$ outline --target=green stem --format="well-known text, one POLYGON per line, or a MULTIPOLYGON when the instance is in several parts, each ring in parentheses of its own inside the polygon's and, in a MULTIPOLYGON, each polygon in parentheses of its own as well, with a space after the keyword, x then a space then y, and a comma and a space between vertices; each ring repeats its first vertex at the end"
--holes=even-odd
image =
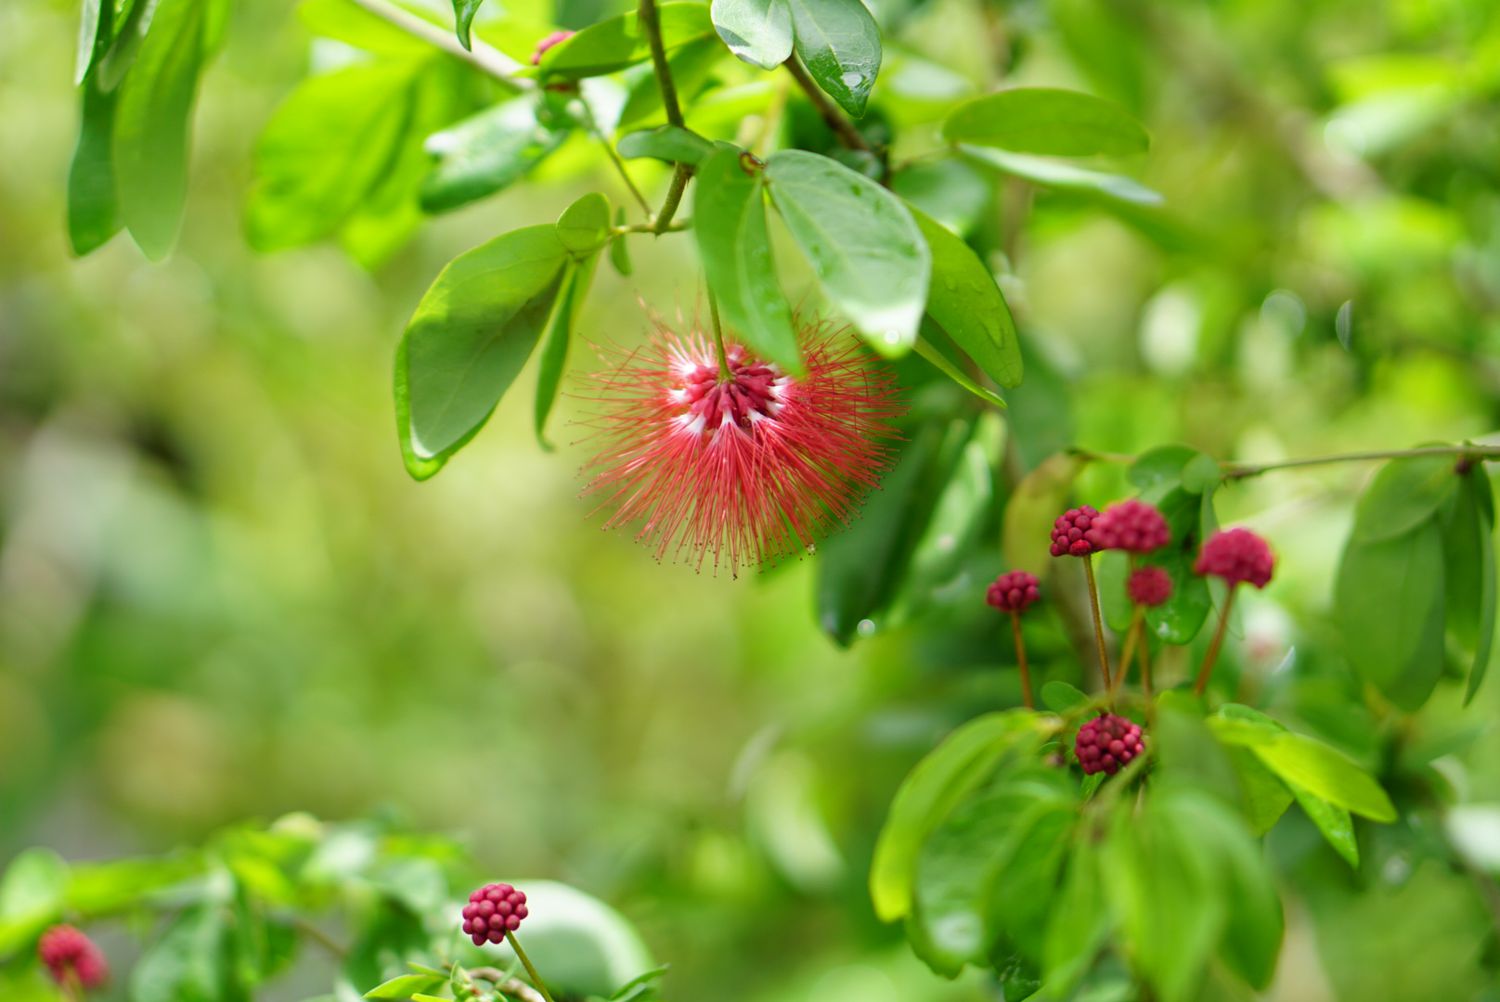
POLYGON ((1097 585, 1092 563, 1092 554, 1086 554, 1083 558, 1090 598, 1095 638, 1103 684, 1106 690, 1111 690, 1111 676, 1105 642, 1097 585))
POLYGON ((707 296, 712 324, 712 328, 719 367, 719 377, 721 382, 730 382, 734 378, 727 355, 722 329, 721 320, 716 297, 713 292, 712 288, 707 288, 707 296))
POLYGON ((1194 686, 1194 694, 1202 697, 1204 693, 1224 640, 1236 591, 1236 585, 1230 585, 1216 630, 1194 686))
POLYGON ((874 149, 820 88, 794 53, 783 64, 813 104, 825 122, 842 144, 849 148, 875 154, 874 149))
POLYGON ((584 114, 584 118, 589 131, 600 143, 615 170, 632 196, 641 207, 648 220, 653 216, 651 206, 634 182, 629 174, 625 164, 607 137, 600 128, 589 104, 580 91, 577 97, 584 114))
POLYGON ((1012 619, 1013 635, 1022 689, 1023 702, 1026 708, 1031 709, 1035 707, 1028 662, 1025 647, 1019 611, 1012 610, 1010 614, 1012 619))
POLYGON ((508 943, 521 962, 531 980, 533 986, 542 996, 545 1002, 555 1002, 536 969, 512 932, 507 930, 505 935, 508 943))
POLYGON ((386 0, 350 0, 350 2, 399 29, 431 45, 518 90, 535 88, 534 81, 512 75, 522 66, 498 50, 477 39, 472 40, 472 49, 465 49, 452 31, 434 24, 386 0))
MULTIPOLYGON (((1405 449, 1363 451, 1262 463, 1245 463, 1234 461, 1220 461, 1219 465, 1226 480, 1242 479, 1268 472, 1350 462, 1376 461, 1437 456, 1451 456, 1460 460, 1489 462, 1500 461, 1500 445, 1458 445, 1454 446, 1436 446, 1405 449)), ((1131 465, 1140 458, 1134 455, 1108 452, 1097 452, 1076 447, 1069 453, 1085 460, 1131 465)))
POLYGON ((679 163, 676 167, 669 189, 661 208, 655 219, 652 231, 660 234, 672 229, 671 223, 680 204, 687 184, 694 170, 690 165, 679 163))

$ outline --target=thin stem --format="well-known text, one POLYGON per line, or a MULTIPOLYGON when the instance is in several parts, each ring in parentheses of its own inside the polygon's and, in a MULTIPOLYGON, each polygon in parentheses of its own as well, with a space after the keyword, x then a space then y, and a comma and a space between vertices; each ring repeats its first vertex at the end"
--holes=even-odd
POLYGON ((519 980, 508 976, 505 972, 493 967, 470 968, 467 973, 473 978, 477 978, 491 983, 502 995, 515 997, 523 1002, 543 1002, 543 996, 530 986, 519 980))
POLYGON ((1144 617, 1144 607, 1138 604, 1134 608, 1131 621, 1128 629, 1110 693, 1111 701, 1119 686, 1124 684, 1128 676, 1129 668, 1138 648, 1144 617))
POLYGON ((1224 640, 1236 591, 1236 586, 1231 585, 1223 606, 1219 622, 1194 687, 1194 693, 1200 696, 1204 693, 1224 640))
POLYGON ((577 99, 583 111, 585 122, 591 134, 599 141, 612 165, 630 193, 640 206, 648 219, 652 218, 653 214, 650 204, 631 178, 625 164, 599 126, 590 106, 580 91, 577 99))
POLYGON ((1292 469, 1346 462, 1372 461, 1430 456, 1453 456, 1462 459, 1489 461, 1500 460, 1500 446, 1463 445, 1459 446, 1438 446, 1399 450, 1379 450, 1341 454, 1256 464, 1222 463, 1225 479, 1239 479, 1277 470, 1292 469))
POLYGON ((712 324, 712 328, 719 368, 719 377, 721 382, 729 382, 733 380, 733 375, 727 355, 716 296, 711 287, 706 290, 712 324))
POLYGON ((843 145, 849 148, 874 154, 875 150, 819 87, 799 61, 794 53, 783 64, 819 112, 821 116, 843 145))
POLYGON ((348 951, 344 946, 306 918, 299 916, 292 916, 290 921, 294 930, 314 942, 332 956, 336 958, 343 958, 347 956, 348 951))
POLYGON ((1083 558, 1091 604, 1095 639, 1103 684, 1106 689, 1111 689, 1111 676, 1106 649, 1097 585, 1092 563, 1092 554, 1085 554, 1083 558))
POLYGON ((1143 621, 1141 638, 1138 655, 1141 667, 1142 689, 1143 694, 1149 704, 1152 694, 1152 678, 1150 654, 1150 639, 1146 634, 1145 625, 1143 621))
POLYGON ((681 111, 675 86, 667 60, 655 0, 638 0, 638 20, 642 29, 646 34, 654 71, 662 96, 664 109, 669 124, 679 127, 685 127, 685 122, 681 111))
POLYGON ((386 0, 350 0, 350 2, 401 30, 422 40, 485 73, 519 90, 530 89, 536 85, 532 80, 512 76, 522 66, 498 50, 477 39, 472 40, 472 50, 463 47, 453 32, 432 23, 386 0))
POLYGON ((505 934, 506 939, 527 972, 532 984, 546 1002, 554 1002, 554 1001, 544 982, 516 938, 511 931, 507 930, 505 934))
POLYGON ((1026 654, 1021 623, 1020 613, 1013 609, 1010 614, 1012 622, 1014 642, 1022 687, 1022 694, 1024 705, 1029 709, 1035 709, 1028 661, 1026 654))
POLYGON ((656 216, 652 232, 659 234, 666 232, 670 229, 672 220, 679 207, 687 184, 694 170, 689 164, 677 163, 670 186, 661 208, 656 216))

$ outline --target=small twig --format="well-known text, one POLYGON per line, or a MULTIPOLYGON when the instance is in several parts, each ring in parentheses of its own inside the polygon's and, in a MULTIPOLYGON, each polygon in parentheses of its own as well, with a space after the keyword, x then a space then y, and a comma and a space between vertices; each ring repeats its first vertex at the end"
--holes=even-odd
POLYGON ((1010 614, 1012 622, 1013 634, 1022 689, 1023 702, 1026 708, 1033 710, 1035 706, 1027 656, 1025 648, 1020 615, 1019 611, 1012 609, 1010 614))
POLYGON ((348 949, 309 920, 298 915, 292 915, 289 919, 289 923, 296 932, 304 936, 318 945, 332 956, 341 959, 347 956, 348 949))
POLYGON ((1199 696, 1203 695, 1220 652, 1227 630, 1236 590, 1236 585, 1231 583, 1223 606, 1220 619, 1194 686, 1194 693, 1199 696))
POLYGON ((658 234, 666 232, 682 232, 691 228, 691 221, 685 221, 671 223, 663 227, 654 222, 635 224, 629 224, 612 227, 611 232, 616 235, 621 235, 635 233, 643 233, 658 234))
POLYGON ((601 129, 587 100, 580 91, 577 96, 588 130, 599 142, 615 170, 632 196, 642 209, 648 220, 652 219, 653 213, 650 205, 629 174, 625 164, 608 138, 601 129))
POLYGON ((1104 635, 1097 585, 1092 563, 1092 554, 1087 554, 1082 557, 1085 569, 1090 599, 1096 645, 1104 688, 1112 693, 1113 689, 1104 635))
POLYGON ((849 148, 875 154, 874 149, 813 80, 794 53, 783 64, 819 112, 821 116, 843 145, 849 148))
POLYGON ((1240 479, 1271 471, 1300 468, 1346 462, 1372 461, 1433 456, 1452 456, 1464 459, 1487 461, 1500 460, 1500 446, 1463 445, 1459 446, 1438 446, 1399 450, 1381 450, 1341 454, 1256 464, 1223 463, 1224 477, 1228 480, 1240 479))
POLYGON ((545 1002, 544 997, 530 986, 516 978, 509 977, 506 973, 495 968, 484 967, 468 969, 469 976, 489 982, 502 994, 515 997, 523 1002, 545 1002))
MULTIPOLYGON (((669 124, 682 128, 686 127, 665 51, 655 0, 638 0, 638 22, 646 36, 651 54, 653 68, 661 94, 665 113, 669 124)), ((654 233, 666 232, 679 206, 687 184, 693 173, 692 165, 679 162, 676 166, 670 187, 661 209, 656 215, 654 233)))
POLYGON ((472 40, 473 50, 464 48, 451 30, 445 29, 385 0, 349 0, 354 4, 397 28, 438 48, 446 53, 519 90, 526 90, 535 87, 534 81, 512 75, 522 66, 500 51, 477 39, 472 40))
POLYGON ((659 234, 672 230, 672 220, 681 203, 686 186, 693 173, 693 169, 689 164, 677 163, 669 189, 650 231, 659 234))
POLYGON ((711 287, 707 287, 707 297, 712 325, 712 329, 717 356, 720 382, 727 383, 733 381, 734 376, 727 356, 717 299, 711 287))

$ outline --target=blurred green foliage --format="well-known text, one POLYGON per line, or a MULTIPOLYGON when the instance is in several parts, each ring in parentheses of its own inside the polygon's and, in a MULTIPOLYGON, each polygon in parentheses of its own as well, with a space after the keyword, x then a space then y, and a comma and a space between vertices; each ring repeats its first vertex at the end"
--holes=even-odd
MULTIPOLYGON (((174 257, 152 266, 123 238, 75 262, 61 221, 76 120, 74 4, 21 0, 0 8, 0 232, 0 859, 41 843, 72 859, 99 859, 198 842, 236 819, 303 810, 460 834, 484 873, 565 879, 628 914, 670 972, 672 998, 839 1002, 993 998, 983 977, 939 981, 871 911, 865 878, 885 809, 910 765, 959 722, 1019 698, 1004 625, 978 598, 1001 565, 997 508, 1008 488, 977 474, 944 503, 966 535, 910 540, 918 571, 877 618, 818 623, 810 560, 737 581, 654 563, 624 536, 597 533, 576 493, 578 402, 564 393, 553 420, 554 457, 535 446, 530 393, 511 394, 462 460, 422 487, 408 481, 391 440, 390 367, 397 332, 444 261, 504 231, 551 220, 590 189, 629 198, 582 135, 539 157, 528 184, 431 220, 399 248, 340 231, 348 255, 331 244, 261 255, 250 179, 256 137, 308 67, 338 60, 281 1, 237 4, 223 50, 201 84, 184 234, 174 257), (840 651, 819 628, 861 641, 840 651)), ((1486 0, 1173 3, 886 1, 874 4, 888 53, 870 108, 899 127, 894 187, 932 217, 978 235, 1016 315, 1028 363, 1004 425, 929 427, 907 447, 946 483, 973 440, 1031 470, 1064 446, 1131 455, 1177 440, 1218 458, 1254 461, 1481 436, 1500 426, 1500 14, 1486 0), (928 164, 944 102, 1003 83, 1080 88, 1125 104, 1152 132, 1151 150, 1099 171, 993 150, 928 164)), ((1338 466, 1244 480, 1216 492, 1220 521, 1248 520, 1274 540, 1282 559, 1272 588, 1244 599, 1222 680, 1377 772, 1404 811, 1400 824, 1362 829, 1357 872, 1295 811, 1270 832, 1271 864, 1287 901, 1288 938, 1270 996, 1285 1000, 1495 998, 1494 874, 1500 873, 1498 688, 1461 712, 1462 685, 1446 685, 1418 717, 1378 717, 1349 672, 1330 613, 1337 564, 1369 467, 1338 466)), ((646 325, 633 301, 693 311, 700 293, 690 239, 632 237, 633 276, 602 269, 574 324, 586 339, 632 341, 646 325)), ((577 27, 613 11, 569 1, 508 8, 496 44, 520 59, 553 22, 577 27)), ((1085 683, 1062 620, 1048 616, 1032 637, 1039 678, 1085 683)), ((864 521, 823 549, 856 579, 879 554, 860 538, 882 513, 877 497, 864 521)), ((1129 491, 1123 464, 1090 463, 1079 472, 1078 497, 1099 504, 1129 491)), ((832 146, 810 105, 791 97, 787 128, 803 144, 832 146)), ((732 133, 743 114, 727 88, 694 125, 732 133)), ((630 167, 658 198, 669 171, 643 159, 630 167)), ((1160 666, 1170 679, 1194 661, 1187 652, 1160 666)), ((346 220, 301 220, 329 234, 346 220)))

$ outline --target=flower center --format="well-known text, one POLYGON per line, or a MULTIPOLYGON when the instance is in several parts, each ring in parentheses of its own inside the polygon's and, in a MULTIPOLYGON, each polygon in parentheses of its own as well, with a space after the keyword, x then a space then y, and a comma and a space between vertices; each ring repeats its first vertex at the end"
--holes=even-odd
POLYGON ((756 421, 775 417, 782 409, 785 388, 789 381, 774 364, 746 359, 740 350, 729 352, 730 379, 722 380, 717 364, 697 364, 684 374, 681 388, 673 392, 673 397, 686 405, 683 417, 685 426, 703 433, 712 433, 728 422, 748 432, 756 421))

